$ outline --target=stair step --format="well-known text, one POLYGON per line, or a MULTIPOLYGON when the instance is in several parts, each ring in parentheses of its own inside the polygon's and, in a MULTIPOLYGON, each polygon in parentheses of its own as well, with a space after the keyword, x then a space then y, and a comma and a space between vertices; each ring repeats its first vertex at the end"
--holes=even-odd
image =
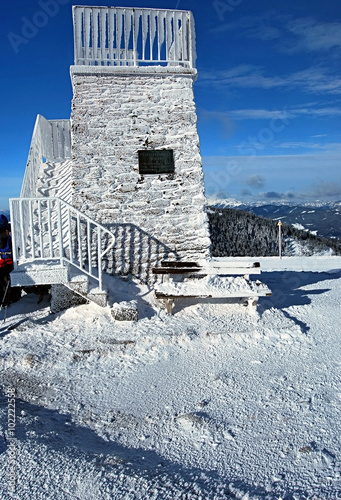
POLYGON ((60 265, 53 262, 36 264, 28 263, 23 264, 16 270, 11 272, 11 286, 16 287, 20 286, 51 285, 51 294, 56 296, 56 304, 53 306, 55 311, 64 309, 67 304, 74 305, 78 303, 76 297, 72 300, 72 295, 66 294, 65 289, 56 285, 63 285, 70 290, 70 294, 74 293, 82 297, 86 300, 92 301, 102 307, 106 307, 108 295, 107 292, 89 284, 89 277, 84 274, 74 274, 75 271, 69 273, 69 267, 60 265), (64 295, 63 301, 60 297, 64 295))
POLYGON ((88 291, 88 292, 86 296, 87 298, 98 305, 102 307, 106 307, 108 295, 107 292, 98 288, 93 288, 88 291))
POLYGON ((87 295, 89 287, 89 280, 88 276, 84 275, 76 275, 71 277, 67 284, 68 288, 82 295, 87 295))
POLYGON ((53 264, 36 266, 26 264, 18 267, 18 269, 11 272, 11 286, 14 287, 22 286, 23 287, 27 286, 61 284, 66 284, 69 280, 69 275, 68 268, 59 264, 58 265, 51 263, 53 264))

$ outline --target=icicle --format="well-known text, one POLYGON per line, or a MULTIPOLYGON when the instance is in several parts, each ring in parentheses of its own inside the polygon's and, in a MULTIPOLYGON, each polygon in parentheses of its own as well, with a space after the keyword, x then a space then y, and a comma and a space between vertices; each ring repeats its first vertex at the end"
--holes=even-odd
POLYGON ((156 19, 155 12, 151 11, 150 14, 150 59, 152 62, 154 58, 153 55, 153 49, 155 40, 157 33, 157 23, 156 19))
POLYGON ((165 35, 164 24, 165 18, 165 14, 162 12, 161 14, 159 10, 158 13, 158 61, 161 61, 161 47, 164 41, 165 35))
POLYGON ((183 60, 185 61, 189 61, 189 22, 187 13, 183 13, 182 27, 182 31, 183 49, 183 60))
POLYGON ((120 57, 122 41, 122 18, 123 14, 122 12, 117 10, 116 13, 116 41, 117 45, 116 58, 116 64, 120 66, 120 57))
POLYGON ((89 65, 91 57, 90 52, 90 23, 91 23, 90 19, 90 15, 91 11, 89 8, 85 8, 84 11, 84 52, 85 64, 89 65))
MULTIPOLYGON (((142 12, 142 26, 143 54, 143 60, 147 59, 145 56, 146 46, 146 42, 148 34, 148 18, 149 12, 145 10, 143 11, 142 12)), ((151 57, 148 58, 151 59, 151 57)))
MULTIPOLYGON (((108 50, 110 65, 114 65, 115 64, 114 59, 114 47, 118 45, 117 40, 117 34, 115 34, 115 11, 113 8, 109 8, 108 13, 108 30, 107 34, 108 44, 108 50)), ((117 13, 116 15, 116 21, 117 19, 117 13)))
POLYGON ((105 61, 107 52, 106 49, 106 10, 104 9, 100 9, 99 14, 99 28, 100 34, 99 32, 100 38, 100 57, 101 61, 105 61))
POLYGON ((98 19, 99 9, 92 9, 92 46, 93 56, 94 62, 97 62, 100 57, 99 53, 98 52, 98 19))
POLYGON ((167 10, 166 17, 166 61, 171 60, 172 58, 170 52, 170 50, 172 46, 173 39, 172 20, 172 18, 174 23, 174 20, 172 14, 172 12, 168 11, 167 10))
POLYGON ((125 40, 124 45, 124 65, 128 65, 127 64, 129 57, 129 43, 130 35, 132 27, 132 10, 130 9, 125 9, 124 26, 124 35, 125 40))
POLYGON ((140 18, 142 14, 142 11, 138 9, 134 9, 133 26, 133 40, 134 60, 136 57, 135 65, 140 57, 143 61, 144 59, 144 48, 142 43, 142 53, 140 56, 137 44, 138 42, 139 30, 140 22, 140 18))
POLYGON ((175 44, 174 60, 178 62, 181 60, 181 48, 180 44, 181 36, 181 26, 179 26, 181 21, 181 14, 180 12, 176 12, 174 16, 174 22, 173 20, 174 26, 174 46, 175 44))

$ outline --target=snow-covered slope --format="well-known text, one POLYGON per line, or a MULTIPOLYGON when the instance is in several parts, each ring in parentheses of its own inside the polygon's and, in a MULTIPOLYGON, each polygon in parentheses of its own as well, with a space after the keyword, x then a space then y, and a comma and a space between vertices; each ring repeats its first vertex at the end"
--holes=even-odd
POLYGON ((1 433, 0 442, 0 497, 37 500, 184 499, 336 499, 341 497, 340 376, 341 351, 339 333, 341 297, 341 258, 261 259, 263 271, 261 279, 272 289, 273 297, 261 299, 257 314, 249 314, 243 307, 216 301, 202 303, 187 301, 176 305, 174 317, 156 309, 150 291, 135 282, 141 320, 135 324, 114 322, 107 311, 92 305, 80 306, 56 315, 50 315, 47 301, 37 305, 38 296, 28 295, 8 309, 8 319, 0 328, 0 379, 3 387, 16 389, 16 461, 17 495, 8 494, 8 441, 7 398, 1 395, 0 416, 1 433))

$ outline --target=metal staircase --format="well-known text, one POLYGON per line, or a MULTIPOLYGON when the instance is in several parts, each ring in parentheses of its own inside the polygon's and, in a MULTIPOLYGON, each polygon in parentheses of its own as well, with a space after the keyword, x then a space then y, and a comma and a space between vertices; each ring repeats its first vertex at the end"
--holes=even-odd
POLYGON ((103 226, 59 198, 53 197, 19 198, 10 200, 13 254, 14 269, 11 274, 11 286, 22 286, 62 284, 79 294, 101 305, 106 306, 106 293, 103 289, 103 275, 104 259, 115 244, 115 236, 103 226))
POLYGON ((103 287, 103 276, 104 260, 115 243, 115 236, 103 226, 70 205, 71 195, 71 129, 70 120, 47 120, 39 114, 35 124, 20 197, 10 200, 10 212, 14 269, 11 274, 11 286, 54 285, 64 285, 74 292, 105 307, 107 300, 107 294, 103 287))

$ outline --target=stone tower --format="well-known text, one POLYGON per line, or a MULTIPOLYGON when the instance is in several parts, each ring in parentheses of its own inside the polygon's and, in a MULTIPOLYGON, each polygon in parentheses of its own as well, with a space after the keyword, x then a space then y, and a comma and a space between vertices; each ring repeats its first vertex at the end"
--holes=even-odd
POLYGON ((192 85, 196 78, 194 20, 191 12, 149 9, 75 6, 73 10, 75 57, 75 65, 71 67, 73 94, 71 122, 72 148, 72 205, 113 231, 117 235, 115 251, 106 264, 111 272, 132 273, 144 278, 152 265, 165 258, 191 261, 209 257, 210 242, 205 202, 202 165, 197 128, 197 118, 192 85))

